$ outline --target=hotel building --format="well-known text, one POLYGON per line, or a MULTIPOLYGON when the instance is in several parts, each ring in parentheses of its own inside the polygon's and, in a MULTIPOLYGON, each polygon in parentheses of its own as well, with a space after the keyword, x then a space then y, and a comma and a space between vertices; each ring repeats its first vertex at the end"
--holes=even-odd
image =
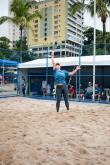
POLYGON ((35 3, 33 3, 33 7, 32 12, 40 11, 42 15, 42 19, 36 18, 31 24, 32 29, 29 30, 28 35, 28 44, 30 49, 36 54, 37 58, 43 58, 48 48, 49 52, 51 52, 54 48, 55 50, 55 56, 58 57, 78 56, 81 52, 81 45, 83 45, 83 16, 84 18, 83 12, 77 12, 75 16, 70 16, 68 10, 70 6, 74 3, 74 0, 44 0, 46 1, 42 1, 35 3))

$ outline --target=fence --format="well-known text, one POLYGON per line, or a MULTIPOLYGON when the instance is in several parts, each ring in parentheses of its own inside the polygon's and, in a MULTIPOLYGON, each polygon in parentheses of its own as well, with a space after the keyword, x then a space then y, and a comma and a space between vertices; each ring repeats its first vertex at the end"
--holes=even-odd
MULTIPOLYGON (((23 95, 22 86, 22 78, 24 77, 26 81, 25 83, 26 85, 26 95, 29 96, 39 98, 37 97, 43 98, 47 98, 51 99, 55 98, 55 90, 53 74, 52 68, 49 65, 49 49, 46 49, 43 57, 38 56, 38 54, 34 52, 30 51, 24 51, 22 52, 23 62, 39 59, 39 63, 42 63, 42 59, 44 62, 43 67, 42 65, 39 69, 39 65, 37 61, 36 67, 26 68, 19 69, 19 74, 21 78, 19 82, 18 81, 18 70, 17 65, 15 66, 11 65, 13 64, 8 65, 4 65, 4 63, 2 60, 0 67, 0 96, 13 95, 17 95, 19 92, 22 96, 23 95)), ((69 78, 68 76, 67 81, 69 92, 69 98, 72 100, 83 101, 87 100, 88 101, 92 101, 92 89, 93 73, 93 69, 92 65, 87 65, 83 66, 82 64, 81 69, 81 71, 76 73, 73 77, 69 78), (88 89, 90 91, 90 95, 86 94, 88 89)), ((96 82, 95 97, 96 101, 109 101, 109 97, 110 93, 109 91, 110 87, 110 76, 109 72, 110 68, 110 65, 103 64, 98 66, 96 66, 96 74, 95 76, 96 82)), ((20 61, 20 52, 3 49, 0 49, 0 59, 5 60, 16 61, 18 65, 20 61)), ((84 46, 83 49, 83 55, 92 55, 93 47, 94 46, 90 45, 88 46, 84 46), (89 53, 86 52, 88 51, 89 53), (84 53, 85 50, 85 54, 84 53)), ((61 68, 70 71, 76 66, 64 66, 61 68)), ((96 45, 97 49, 97 50, 103 50, 103 48, 101 44, 96 45)), ((109 44, 107 44, 107 53, 109 56, 109 44)), ((80 55, 79 53, 78 60, 78 61, 79 66, 81 62, 80 59, 80 55)), ((103 55, 102 51, 99 53, 103 55)), ((98 52, 97 55, 99 55, 99 54, 98 52)))

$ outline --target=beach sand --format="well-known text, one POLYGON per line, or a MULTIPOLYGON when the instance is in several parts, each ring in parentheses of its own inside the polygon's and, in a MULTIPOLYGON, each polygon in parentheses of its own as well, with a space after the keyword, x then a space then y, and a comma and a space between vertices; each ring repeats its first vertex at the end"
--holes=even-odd
POLYGON ((77 103, 73 102, 70 103, 70 107, 71 111, 67 112, 63 102, 61 104, 61 110, 59 114, 55 110, 55 101, 48 101, 17 97, 12 98, 0 99, 0 165, 110 165, 110 105, 96 104, 77 103))

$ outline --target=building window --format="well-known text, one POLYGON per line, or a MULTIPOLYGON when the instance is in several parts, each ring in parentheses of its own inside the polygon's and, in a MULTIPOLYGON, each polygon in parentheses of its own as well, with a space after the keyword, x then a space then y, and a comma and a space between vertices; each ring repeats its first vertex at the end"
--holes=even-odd
POLYGON ((58 31, 54 31, 54 35, 57 35, 58 33, 58 31))
POLYGON ((47 39, 48 38, 43 39, 46 41, 47 39))
POLYGON ((54 24, 58 24, 58 20, 57 22, 55 19, 54 24))
POLYGON ((60 0, 55 0, 54 3, 58 3, 59 1, 60 0))
POLYGON ((38 28, 38 24, 33 27, 38 28))
POLYGON ((53 17, 55 18, 53 19, 58 19, 58 15, 53 17))
POLYGON ((39 48, 39 51, 42 51, 42 48, 39 48))
POLYGON ((38 20, 35 20, 35 23, 38 23, 38 20))
POLYGON ((57 31, 58 31, 58 26, 54 26, 54 30, 57 31))
POLYGON ((37 30, 33 31, 36 33, 39 31, 37 30))

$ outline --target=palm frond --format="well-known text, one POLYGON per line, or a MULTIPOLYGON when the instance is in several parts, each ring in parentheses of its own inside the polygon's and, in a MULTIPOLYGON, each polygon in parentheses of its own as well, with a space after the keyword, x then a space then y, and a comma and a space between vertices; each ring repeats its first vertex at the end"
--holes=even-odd
POLYGON ((1 17, 0 18, 0 24, 2 24, 6 22, 7 21, 12 21, 12 18, 11 17, 3 16, 1 17))
POLYGON ((36 12, 32 14, 29 14, 27 17, 28 22, 29 21, 31 21, 36 18, 40 18, 41 20, 42 16, 40 13, 41 12, 36 12))
POLYGON ((27 13, 28 11, 30 9, 25 6, 26 4, 24 0, 13 0, 13 1, 10 6, 10 10, 13 14, 14 16, 23 17, 21 16, 25 15, 26 11, 27 13))
POLYGON ((69 9, 69 15, 75 15, 77 13, 75 12, 82 11, 84 9, 85 5, 84 3, 79 2, 75 2, 69 9))
POLYGON ((32 6, 32 2, 30 1, 28 1, 27 3, 26 1, 25 8, 29 9, 30 8, 31 10, 32 6))
POLYGON ((94 3, 93 3, 86 5, 86 11, 90 13, 91 17, 95 16, 94 15, 94 3))

